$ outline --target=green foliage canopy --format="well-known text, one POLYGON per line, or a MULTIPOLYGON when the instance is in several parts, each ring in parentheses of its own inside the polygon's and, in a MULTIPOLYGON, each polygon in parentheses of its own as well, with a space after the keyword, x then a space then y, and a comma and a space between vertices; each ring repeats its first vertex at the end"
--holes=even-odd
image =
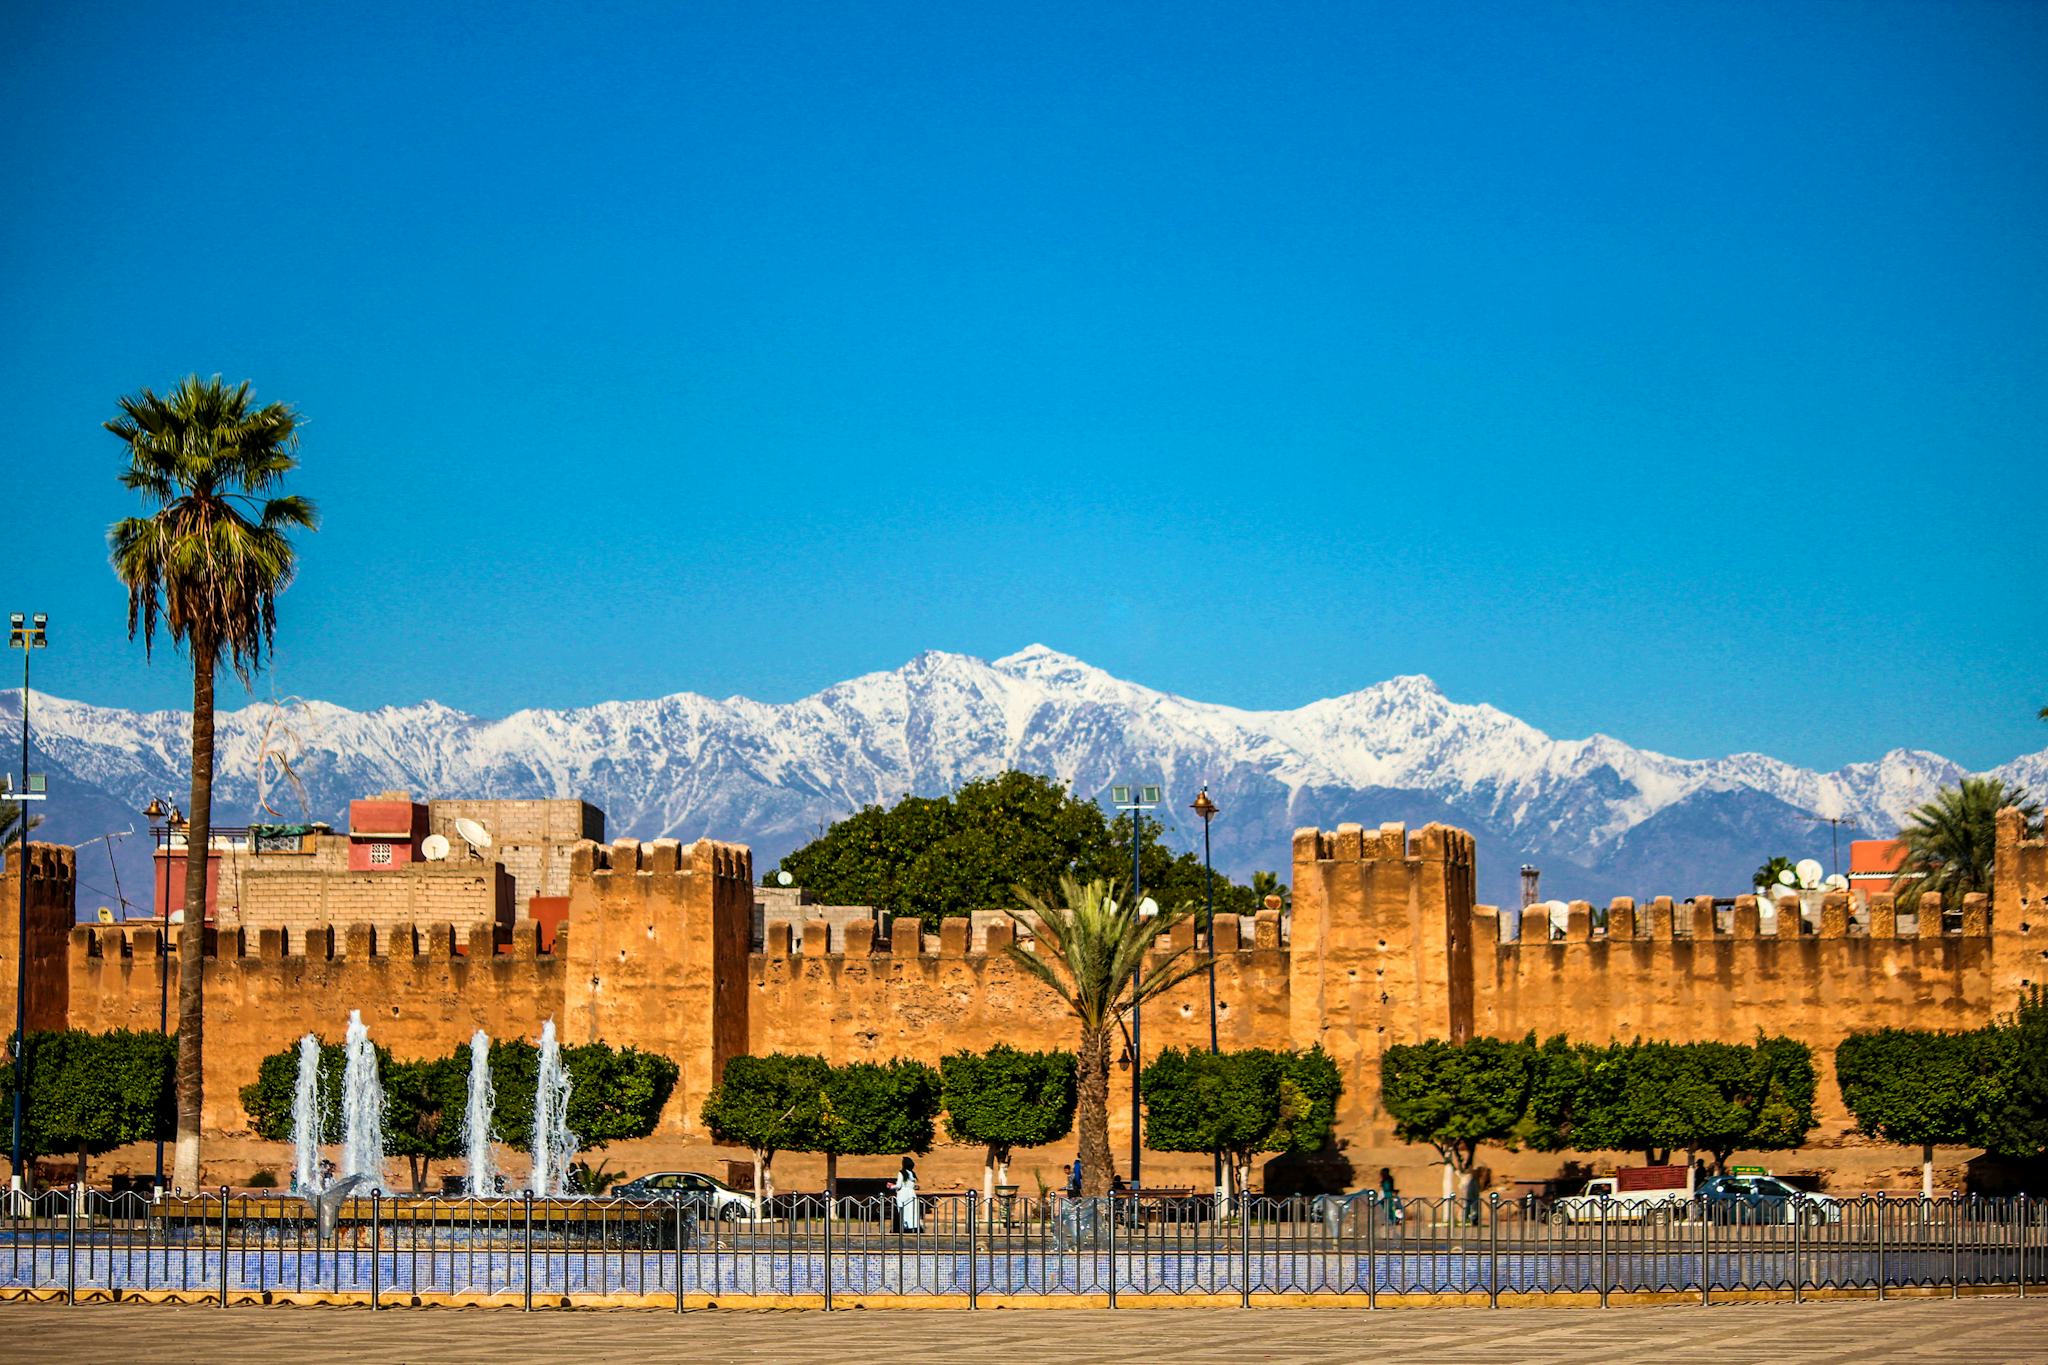
POLYGON ((819 1115, 816 1148, 829 1156, 925 1153, 932 1145, 941 1093, 940 1072, 924 1063, 898 1059, 884 1063, 858 1062, 829 1068, 824 1099, 819 1115))
MULTIPOLYGON (((780 866, 809 891, 832 904, 871 905, 890 915, 916 915, 932 926, 941 918, 988 908, 1023 908, 1018 886, 1050 892, 1066 874, 1081 881, 1128 879, 1131 863, 1129 818, 1108 821, 1099 806, 1073 797, 1048 779, 1014 771, 966 784, 948 798, 908 797, 888 809, 872 805, 834 824, 816 840, 784 857, 780 866)), ((1146 893, 1163 905, 1184 901, 1204 905, 1206 872, 1195 853, 1172 854, 1160 841, 1164 826, 1147 819, 1140 829, 1140 864, 1146 893)), ((1215 903, 1217 913, 1251 914, 1259 904, 1252 891, 1216 876, 1215 903)))
POLYGON ((1231 1162, 1234 1188, 1246 1189, 1252 1158, 1259 1152, 1313 1154, 1330 1140, 1342 1083, 1334 1063, 1318 1046, 1305 1051, 1254 1049, 1213 1054, 1203 1049, 1167 1049, 1141 1072, 1147 1146, 1160 1151, 1200 1151, 1220 1154, 1231 1162))
MULTIPOLYGON (((118 1030, 100 1034, 70 1030, 30 1032, 23 1057, 26 1099, 22 1137, 25 1158, 72 1153, 82 1158, 169 1133, 175 1117, 174 1076, 176 1039, 158 1033, 118 1030)), ((13 1092, 12 1055, 0 1070, 0 1101, 11 1111, 13 1092)))
POLYGON ((983 1053, 958 1052, 942 1058, 940 1066, 941 1096, 948 1137, 989 1147, 993 1163, 1005 1163, 1013 1146, 1039 1147, 1063 1138, 1072 1130, 1076 1105, 1076 1059, 1072 1052, 1062 1050, 1026 1052, 1001 1042, 983 1053))
POLYGON ((1425 1142, 1435 1147, 1444 1160, 1460 1171, 1471 1170, 1480 1144, 1513 1142, 1527 1110, 1535 1079, 1537 1051, 1532 1037, 1519 1042, 1477 1037, 1461 1044, 1435 1039, 1387 1047, 1381 1059, 1382 1103, 1396 1123, 1396 1133, 1402 1140, 1425 1142))
POLYGON ((1986 1060, 1997 1055, 1993 1030, 1959 1033, 1889 1028, 1848 1036, 1835 1049, 1837 1084, 1860 1132, 1900 1145, 1923 1146, 1954 1143, 1984 1146, 1991 1116, 2001 1103, 2004 1078, 1986 1060))

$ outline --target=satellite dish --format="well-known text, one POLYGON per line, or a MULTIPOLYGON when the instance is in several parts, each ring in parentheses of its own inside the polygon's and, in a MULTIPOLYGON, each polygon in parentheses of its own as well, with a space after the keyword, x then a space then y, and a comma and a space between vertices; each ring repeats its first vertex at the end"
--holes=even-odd
POLYGON ((1823 884, 1826 889, 1833 891, 1846 891, 1849 886, 1848 879, 1840 874, 1833 874, 1826 878, 1823 884))
POLYGON ((113 924, 116 920, 110 907, 100 906, 97 913, 98 922, 102 924, 113 924))
POLYGON ((447 838, 439 833, 428 835, 421 843, 421 854, 426 861, 441 861, 447 859, 451 847, 447 838))
POLYGON ((1139 914, 1142 919, 1149 919, 1157 916, 1160 912, 1158 902, 1149 896, 1142 899, 1139 906, 1139 914))
POLYGON ((1777 878, 1778 883, 1787 887, 1796 887, 1798 883, 1798 875, 1790 868, 1779 871, 1777 878))
POLYGON ((471 848, 479 852, 491 846, 491 838, 486 828, 477 821, 465 817, 457 819, 454 823, 457 832, 471 848))
POLYGON ((776 879, 778 884, 785 887, 791 885, 794 879, 791 873, 787 870, 781 870, 776 873, 776 879))
POLYGON ((1804 889, 1814 889, 1820 886, 1824 871, 1823 866, 1817 860, 1809 858, 1800 860, 1796 866, 1799 886, 1804 889))

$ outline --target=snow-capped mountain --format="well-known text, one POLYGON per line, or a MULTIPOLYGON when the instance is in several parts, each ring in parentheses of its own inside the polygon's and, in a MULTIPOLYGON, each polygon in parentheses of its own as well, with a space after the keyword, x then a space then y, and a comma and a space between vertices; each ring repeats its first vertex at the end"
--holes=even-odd
MULTIPOLYGON (((1132 779, 1164 782, 1171 841, 1199 848, 1199 827, 1183 808, 1204 781, 1224 810, 1214 829, 1218 866, 1235 875, 1287 867, 1290 831, 1303 824, 1451 821, 1479 835, 1481 895, 1515 904, 1520 863, 1542 867, 1546 896, 1734 894, 1768 855, 1829 856, 1830 831, 1819 817, 1848 816, 1864 834, 1891 834, 1909 810, 1964 772, 1939 754, 1906 750, 1822 774, 1757 754, 1689 761, 1633 748, 1609 736, 1558 740, 1490 706, 1451 702, 1427 677, 1407 676, 1289 711, 1250 712, 1153 691, 1036 644, 995 662, 931 651, 894 670, 853 679, 787 705, 686 694, 482 720, 431 702, 359 713, 317 701, 254 707, 218 716, 217 822, 257 821, 261 754, 288 753, 305 802, 271 765, 270 806, 283 815, 341 822, 349 798, 391 788, 438 796, 583 796, 606 811, 611 834, 725 837, 752 843, 762 867, 858 806, 944 790, 1013 767, 1048 775, 1084 796, 1132 779)), ((37 763, 52 773, 45 836, 74 842, 144 825, 134 813, 156 794, 183 801, 189 732, 186 714, 98 708, 37 693, 32 720, 37 763)), ((82 907, 112 902, 118 874, 132 903, 146 900, 146 837, 131 837, 103 864, 97 851, 81 855, 82 907)), ((2048 749, 1993 771, 2035 792, 2048 791, 2048 749)), ((19 692, 0 693, 0 723, 18 724, 19 692)))

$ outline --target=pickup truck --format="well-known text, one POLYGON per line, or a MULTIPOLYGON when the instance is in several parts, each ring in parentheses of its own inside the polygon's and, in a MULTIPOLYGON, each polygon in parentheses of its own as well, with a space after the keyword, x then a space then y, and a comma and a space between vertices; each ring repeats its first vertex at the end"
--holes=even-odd
POLYGON ((1628 1169, 1616 1177, 1591 1178, 1580 1193, 1559 1198, 1550 1207, 1549 1220, 1555 1224, 1599 1221, 1603 1215, 1609 1221, 1637 1221, 1650 1211, 1660 1209, 1682 1210, 1692 1195, 1688 1170, 1683 1167, 1649 1167, 1628 1169))

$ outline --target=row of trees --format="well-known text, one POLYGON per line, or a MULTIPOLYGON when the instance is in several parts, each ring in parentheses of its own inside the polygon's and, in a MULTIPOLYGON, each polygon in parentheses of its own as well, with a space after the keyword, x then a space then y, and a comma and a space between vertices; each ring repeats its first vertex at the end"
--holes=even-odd
POLYGON ((1989 1027, 1965 1032, 1886 1029, 1850 1035, 1836 1049, 1835 1067, 1842 1096, 1862 1133, 1921 1150, 1923 1194, 1932 1194, 1933 1147, 1938 1144, 1965 1145, 2003 1156, 2034 1157, 2048 1151, 2048 995, 2035 986, 2024 995, 2013 1015, 1989 1027))
MULTIPOLYGON (((571 1082, 567 1122, 586 1151, 652 1132, 678 1078, 678 1066, 667 1057, 635 1049, 592 1043, 563 1047, 562 1060, 571 1082)), ((468 1099, 471 1059, 467 1046, 439 1058, 398 1061, 380 1044, 375 1048, 385 1100, 384 1131, 388 1152, 408 1158, 414 1193, 424 1193, 429 1162, 462 1155, 461 1125, 468 1099)), ((488 1062, 494 1091, 493 1138, 522 1148, 529 1143, 538 1077, 538 1047, 521 1039, 493 1041, 488 1062)), ((298 1061, 296 1047, 265 1056, 255 1080, 241 1090, 243 1106, 259 1136, 275 1141, 291 1140, 298 1061)), ((342 1141, 340 1103, 345 1062, 344 1044, 322 1043, 319 1066, 322 1093, 329 1098, 323 1116, 322 1142, 342 1141)))
POLYGON ((1781 1150, 1799 1146, 1815 1125, 1816 1072, 1810 1047, 1793 1039, 1761 1036, 1752 1044, 1640 1041, 1593 1046, 1557 1036, 1539 1044, 1533 1033, 1520 1041, 1480 1038, 1457 1044, 1441 1040, 1389 1047, 1381 1059, 1382 1101, 1403 1140, 1432 1144, 1445 1162, 1445 1193, 1452 1193, 1458 1176, 1473 1169, 1479 1147, 1490 1144, 1547 1151, 1640 1150, 1652 1164, 1668 1161, 1673 1150, 1710 1153, 1720 1171, 1735 1150, 1781 1150))
MULTIPOLYGON (((175 1118, 173 1071, 176 1041, 159 1033, 120 1030, 101 1034, 69 1030, 29 1032, 23 1054, 25 1106, 22 1138, 24 1163, 45 1156, 76 1155, 79 1181, 86 1180, 88 1159, 132 1142, 150 1140, 169 1133, 175 1118)), ((11 1110, 14 1072, 11 1053, 0 1073, 0 1113, 11 1110)))
MULTIPOLYGON (((905 1060, 832 1065, 819 1056, 783 1054, 734 1057, 702 1109, 702 1118, 718 1140, 747 1147, 755 1159, 763 1194, 773 1194, 773 1160, 780 1151, 817 1152, 827 1156, 827 1189, 836 1189, 839 1156, 928 1152, 942 1116, 948 1138, 984 1147, 984 1194, 1007 1182, 1011 1151, 1058 1142, 1073 1130, 1079 1092, 1076 1055, 1066 1051, 1023 1051, 1000 1043, 986 1052, 949 1054, 936 1068, 905 1060)), ((1317 1151, 1329 1139, 1341 1086, 1335 1066, 1319 1048, 1297 1053, 1260 1049, 1217 1054, 1195 1049, 1165 1051, 1144 1068, 1140 1078, 1147 1144, 1156 1151, 1213 1152, 1229 1162, 1236 1188, 1244 1188, 1255 1153, 1317 1151)))
MULTIPOLYGON (((1098 805, 1078 798, 1046 778, 1013 770, 964 785, 948 797, 906 797, 892 807, 870 806, 837 822, 809 844, 785 856, 780 867, 827 903, 873 905, 889 915, 919 915, 928 925, 978 909, 1026 907, 1019 887, 1048 888, 1069 874, 1081 881, 1127 879, 1131 866, 1131 828, 1128 815, 1110 821, 1098 805)), ((1145 892, 1161 904, 1204 904, 1208 877, 1201 859, 1192 852, 1173 853, 1162 843, 1163 825, 1148 819, 1140 827, 1140 866, 1145 892)), ((1285 893, 1274 873, 1262 873, 1246 888, 1218 875, 1213 888, 1217 913, 1254 914, 1267 894, 1285 893)))

